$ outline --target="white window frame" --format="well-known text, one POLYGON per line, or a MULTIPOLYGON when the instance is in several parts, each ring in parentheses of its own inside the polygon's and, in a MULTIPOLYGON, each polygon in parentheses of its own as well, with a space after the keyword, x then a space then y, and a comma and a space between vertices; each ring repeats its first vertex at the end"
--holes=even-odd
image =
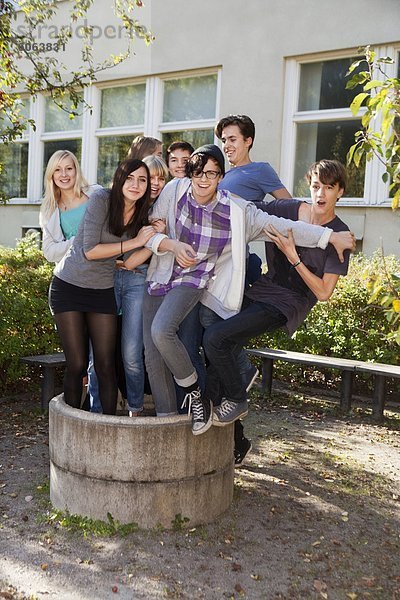
POLYGON ((82 143, 82 155, 83 152, 84 117, 88 111, 84 112, 82 118, 82 128, 74 130, 64 131, 57 131, 45 132, 45 118, 46 98, 49 94, 38 94, 36 100, 31 103, 30 117, 35 121, 36 128, 35 132, 31 127, 29 134, 28 171, 28 190, 27 194, 29 203, 36 203, 40 202, 43 195, 43 178, 37 176, 44 171, 44 143, 50 141, 59 141, 71 139, 81 139, 82 143))
POLYGON ((220 109, 221 85, 221 67, 214 67, 205 69, 190 71, 170 73, 159 77, 156 91, 158 100, 155 105, 157 109, 153 112, 157 115, 158 126, 157 124, 158 136, 164 133, 180 131, 203 129, 209 129, 214 130, 215 125, 220 109), (164 87, 165 81, 188 78, 205 76, 206 75, 217 75, 215 111, 214 116, 208 119, 191 120, 185 121, 166 122, 162 121, 163 113, 164 87))
POLYGON ((215 66, 207 68, 173 72, 167 74, 153 75, 145 77, 111 80, 104 82, 98 82, 84 89, 84 101, 93 109, 84 111, 82 118, 82 128, 69 131, 59 131, 45 132, 45 94, 38 94, 35 102, 30 101, 30 118, 34 119, 36 126, 35 131, 31 126, 27 133, 16 142, 23 143, 28 141, 28 166, 27 199, 17 199, 34 204, 40 202, 43 194, 43 180, 42 176, 44 165, 44 143, 50 141, 66 140, 79 138, 82 142, 81 163, 83 172, 90 183, 95 183, 97 179, 98 155, 99 138, 103 137, 131 135, 132 139, 137 135, 142 133, 147 136, 161 138, 163 133, 188 130, 209 129, 213 131, 220 109, 221 85, 221 66, 215 66), (164 82, 170 80, 191 77, 198 77, 210 74, 217 75, 217 82, 215 112, 214 118, 174 122, 162 123, 164 92, 164 82), (100 127, 101 100, 101 91, 109 88, 122 87, 146 83, 144 123, 139 125, 114 127, 100 127))
MULTIPOLYGON (((30 145, 33 133, 33 129, 29 124, 28 127, 22 134, 21 137, 13 141, 12 143, 19 144, 28 144, 28 159, 27 182, 27 198, 21 197, 13 197, 9 199, 10 203, 18 204, 25 203, 30 196, 29 194, 30 190, 29 191, 30 170, 32 161, 30 158, 30 145)), ((28 104, 28 118, 32 118, 32 102, 29 96, 25 94, 20 94, 21 99, 28 104)))
POLYGON ((132 139, 137 135, 143 132, 143 128, 145 124, 130 126, 104 127, 100 127, 101 107, 101 94, 103 90, 113 88, 124 87, 146 83, 145 112, 144 120, 146 116, 148 104, 149 87, 148 78, 138 78, 133 80, 131 79, 102 82, 85 89, 85 100, 92 108, 92 115, 86 110, 84 114, 82 149, 82 169, 85 176, 89 182, 97 182, 98 157, 99 139, 103 137, 131 135, 132 139))
MULTIPOLYGON (((281 155, 281 179, 289 184, 289 189, 293 189, 296 145, 297 125, 303 123, 317 123, 333 121, 346 121, 355 119, 349 108, 323 110, 297 111, 300 86, 301 64, 311 63, 357 56, 357 48, 348 50, 286 58, 285 79, 285 93, 284 98, 281 155)), ((364 206, 379 205, 386 206, 392 204, 389 195, 389 185, 382 182, 383 166, 378 159, 367 161, 365 171, 364 198, 341 198, 341 206, 364 206)), ((396 76, 399 48, 394 46, 380 46, 372 48, 378 56, 389 56, 396 57, 395 65, 386 65, 386 72, 391 76, 396 76)), ((362 110, 356 118, 361 118, 362 110)), ((378 121, 375 128, 379 128, 378 121)))

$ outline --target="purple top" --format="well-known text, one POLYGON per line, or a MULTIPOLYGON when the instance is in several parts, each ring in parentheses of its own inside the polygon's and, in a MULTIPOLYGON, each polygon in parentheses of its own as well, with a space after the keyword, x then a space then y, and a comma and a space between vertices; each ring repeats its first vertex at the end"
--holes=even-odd
POLYGON ((213 275, 216 261, 231 238, 230 217, 230 206, 226 191, 220 189, 219 198, 206 205, 199 205, 188 190, 177 203, 176 218, 176 239, 190 245, 197 254, 197 261, 195 265, 184 269, 175 263, 170 281, 166 284, 160 284, 150 281, 148 289, 150 295, 164 295, 173 288, 182 285, 200 289, 207 287, 208 281, 213 275))

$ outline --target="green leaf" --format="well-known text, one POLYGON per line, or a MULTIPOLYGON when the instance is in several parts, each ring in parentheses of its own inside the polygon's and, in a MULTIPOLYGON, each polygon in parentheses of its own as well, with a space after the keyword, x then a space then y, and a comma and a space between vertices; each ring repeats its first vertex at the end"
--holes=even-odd
POLYGON ((358 168, 363 157, 365 153, 364 147, 360 145, 355 149, 353 159, 354 163, 358 168))
POLYGON ((362 92, 355 96, 350 106, 351 113, 355 116, 358 112, 363 102, 369 95, 368 93, 362 92))
POLYGON ((376 80, 372 80, 365 84, 364 89, 365 91, 376 88, 382 86, 382 81, 376 80))

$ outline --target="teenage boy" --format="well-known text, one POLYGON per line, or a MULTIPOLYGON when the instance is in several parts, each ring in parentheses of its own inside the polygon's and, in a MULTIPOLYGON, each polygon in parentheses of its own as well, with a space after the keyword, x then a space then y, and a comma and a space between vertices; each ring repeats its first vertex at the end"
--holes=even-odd
POLYGON ((354 247, 354 237, 348 232, 338 233, 326 228, 277 218, 257 209, 254 205, 217 188, 224 174, 224 156, 216 145, 206 145, 194 151, 187 165, 188 178, 168 183, 153 208, 152 217, 166 219, 168 236, 157 233, 147 244, 156 254, 151 260, 148 271, 149 289, 145 297, 143 310, 146 365, 158 416, 176 413, 176 402, 173 381, 186 389, 186 399, 192 408, 192 430, 194 435, 203 434, 211 425, 212 405, 208 396, 201 394, 196 371, 184 346, 176 334, 181 322, 198 301, 225 318, 237 313, 242 305, 245 273, 245 255, 247 243, 255 239, 271 240, 270 229, 275 240, 278 229, 285 236, 292 229, 297 243, 309 247, 325 248, 329 242, 333 244, 342 260, 343 250, 354 247))
POLYGON ((251 118, 246 115, 229 115, 218 122, 215 128, 215 134, 222 141, 223 150, 227 157, 231 168, 225 175, 219 187, 228 190, 246 200, 254 202, 263 201, 266 195, 271 194, 275 199, 291 198, 291 195, 281 182, 277 174, 268 162, 252 162, 249 155, 255 139, 255 126, 251 118))
POLYGON ((170 174, 172 178, 181 178, 185 177, 186 171, 186 165, 194 149, 190 143, 183 141, 176 141, 169 146, 166 153, 166 161, 170 174))
MULTIPOLYGON (((317 301, 326 301, 331 297, 340 275, 347 275, 349 252, 345 253, 344 261, 340 260, 334 248, 329 244, 325 249, 296 246, 291 230, 286 237, 274 229, 270 236, 276 244, 267 244, 268 273, 260 277, 246 292, 241 312, 231 318, 210 325, 204 332, 203 346, 210 363, 207 375, 205 396, 209 402, 214 400, 215 390, 222 386, 224 398, 220 406, 214 409, 213 425, 224 426, 246 415, 248 408, 245 389, 237 364, 238 350, 252 338, 283 327, 291 336, 304 320, 317 301)), ((294 199, 273 201, 262 205, 263 210, 273 215, 327 227, 336 232, 348 231, 348 227, 335 214, 336 203, 342 196, 346 188, 346 171, 341 163, 331 160, 323 160, 312 164, 306 176, 311 190, 311 204, 294 199)))
MULTIPOLYGON (((228 115, 219 121, 215 127, 215 134, 222 141, 223 150, 227 157, 231 167, 220 184, 220 189, 225 189, 249 201, 256 202, 264 201, 265 196, 269 194, 277 199, 286 198, 291 198, 291 194, 287 190, 270 164, 265 162, 252 162, 249 154, 255 139, 255 124, 248 115, 228 115)), ((251 447, 251 442, 243 437, 243 428, 238 421, 235 425, 235 463, 239 465, 251 447)), ((246 385, 246 391, 250 390, 259 373, 243 351, 239 360, 239 366, 246 385)), ((256 253, 249 253, 247 260, 246 275, 246 288, 261 276, 261 259, 256 253)), ((204 311, 202 315, 203 326, 208 326, 219 318, 204 311)))
MULTIPOLYGON (((203 330, 199 318, 199 304, 197 304, 181 323, 179 330, 179 338, 185 346, 196 370, 198 374, 201 389, 204 390, 206 377, 205 366, 202 353, 200 352, 203 330)), ((166 152, 166 161, 171 177, 180 179, 186 176, 186 165, 194 149, 190 143, 179 140, 170 144, 166 152)), ((176 388, 176 400, 179 413, 187 414, 189 408, 184 404, 185 390, 177 385, 176 388)))

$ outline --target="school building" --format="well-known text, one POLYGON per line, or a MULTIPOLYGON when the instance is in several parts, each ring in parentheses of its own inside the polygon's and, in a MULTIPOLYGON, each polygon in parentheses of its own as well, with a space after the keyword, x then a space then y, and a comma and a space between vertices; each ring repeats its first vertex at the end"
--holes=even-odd
MULTIPOLYGON (((398 0, 305 0, 203 0, 199 2, 184 0, 147 0, 134 16, 157 36, 154 43, 148 47, 138 39, 130 58, 116 67, 100 73, 97 83, 84 90, 84 98, 93 109, 72 120, 43 93, 34 101, 24 95, 24 111, 36 121, 36 128, 8 147, 0 146, 0 154, 7 166, 7 177, 1 176, 0 185, 11 201, 0 209, 0 244, 13 247, 17 239, 39 226, 38 216, 43 188, 43 174, 48 159, 55 150, 67 148, 77 154, 88 182, 108 185, 119 160, 124 157, 133 138, 139 134, 162 138, 165 149, 174 139, 185 139, 195 146, 214 141, 213 127, 220 117, 234 113, 249 114, 256 124, 256 138, 251 154, 253 160, 270 162, 294 197, 303 198, 309 195, 303 176, 310 163, 321 158, 337 158, 343 161, 360 125, 360 117, 354 118, 349 107, 355 92, 345 89, 347 69, 356 58, 358 47, 370 45, 379 56, 391 56, 396 64, 384 67, 389 75, 398 77, 400 70, 400 4, 398 0)), ((385 253, 400 256, 400 214, 392 211, 388 187, 381 179, 382 167, 376 159, 352 169, 350 185, 345 198, 338 204, 338 214, 356 233, 359 249, 369 254, 382 245, 385 253)), ((93 26, 93 48, 96 61, 124 50, 126 43, 119 23, 113 15, 110 0, 96 0, 87 15, 85 24, 93 26)), ((72 44, 57 54, 71 71, 80 64, 80 32, 78 23, 72 29, 72 44)), ((57 28, 65 24, 70 2, 60 0, 57 18, 50 26, 41 28, 39 43, 49 43, 57 28)))

